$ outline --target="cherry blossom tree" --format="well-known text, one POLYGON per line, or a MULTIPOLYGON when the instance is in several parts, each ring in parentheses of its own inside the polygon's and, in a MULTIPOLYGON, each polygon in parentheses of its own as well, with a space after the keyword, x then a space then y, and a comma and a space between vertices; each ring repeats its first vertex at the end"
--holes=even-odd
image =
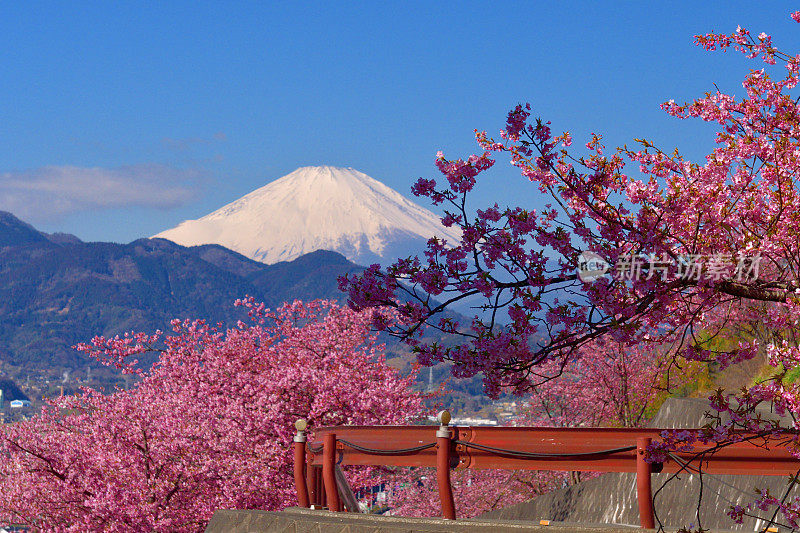
POLYGON ((414 345, 422 363, 453 360, 458 374, 486 373, 488 390, 495 394, 504 386, 522 391, 543 378, 534 371, 549 360, 564 360, 585 344, 604 337, 629 344, 659 339, 654 330, 684 340, 686 357, 728 363, 753 356, 756 348, 748 343, 728 353, 712 353, 695 341, 697 331, 710 325, 712 315, 735 323, 739 310, 748 302, 775 303, 767 317, 776 329, 792 323, 798 291, 798 193, 795 180, 800 163, 798 106, 790 93, 797 85, 799 58, 779 52, 765 33, 754 38, 741 27, 732 35, 697 36, 697 43, 709 50, 732 46, 771 65, 784 61, 785 77, 776 80, 765 69, 752 71, 743 82, 747 95, 739 100, 718 91, 683 106, 668 101, 661 108, 677 118, 697 117, 717 126, 716 147, 704 163, 689 162, 677 150, 669 153, 640 138, 637 149, 621 148, 608 153, 598 134, 588 139, 585 155, 574 155, 571 134, 553 135, 548 121, 530 120, 530 105, 512 109, 498 140, 476 131, 483 154, 449 161, 440 151, 435 162, 446 179, 443 187, 434 180, 419 179, 412 191, 446 207, 443 223, 463 230, 460 243, 430 239, 424 257, 400 260, 383 272, 375 265, 356 278, 342 280, 354 308, 394 305, 412 325, 386 328, 414 345), (505 155, 551 202, 543 211, 494 205, 470 215, 465 202, 479 175, 494 164, 491 154, 505 155), (455 303, 469 298, 483 297, 486 314, 475 316, 470 324, 460 324, 442 313, 455 303), (464 344, 449 346, 418 341, 424 325, 466 338, 464 344), (590 255, 610 267, 607 274, 582 280, 577 272, 590 255))
POLYGON ((658 345, 647 343, 631 346, 601 338, 583 346, 564 368, 556 368, 558 361, 544 362, 542 373, 546 375, 561 374, 557 378, 547 381, 532 389, 527 396, 531 402, 531 408, 519 422, 526 424, 564 427, 643 427, 668 396, 681 393, 708 372, 705 364, 676 357, 670 344, 658 345))
MULTIPOLYGON (((422 364, 451 360, 457 375, 485 374, 487 392, 495 396, 505 389, 521 393, 558 376, 585 347, 599 341, 631 346, 677 338, 683 358, 711 363, 721 368, 764 353, 774 374, 735 398, 716 393, 711 403, 731 420, 701 433, 683 433, 665 446, 684 446, 698 438, 719 442, 736 438, 733 429, 780 433, 794 443, 796 434, 760 419, 753 410, 764 401, 795 418, 800 414, 800 387, 787 377, 800 363, 796 332, 800 317, 800 190, 800 100, 796 90, 800 76, 800 54, 781 52, 765 32, 755 36, 740 26, 733 33, 698 35, 695 42, 707 51, 732 49, 762 63, 743 78, 744 93, 739 98, 716 89, 689 103, 664 102, 661 109, 677 119, 699 118, 715 129, 716 147, 701 161, 690 161, 677 150, 662 149, 643 137, 634 146, 608 150, 597 133, 577 148, 569 131, 555 135, 546 119, 531 119, 531 105, 516 105, 497 139, 476 129, 476 140, 484 152, 461 159, 437 155, 436 164, 446 180, 419 179, 412 192, 446 208, 442 223, 462 229, 460 243, 430 239, 424 256, 401 260, 383 271, 375 265, 359 276, 341 281, 355 309, 389 304, 409 320, 399 325, 375 324, 412 344, 422 364), (543 210, 493 205, 470 213, 466 201, 478 178, 503 155, 549 200, 543 210), (457 302, 481 298, 483 311, 464 324, 445 314, 457 302), (463 337, 464 344, 444 345, 420 340, 425 326, 463 337), (735 343, 713 341, 754 327, 759 334, 741 336, 735 343)), ((793 528, 800 524, 800 501, 764 495, 751 508, 778 508, 793 528)), ((800 23, 800 11, 790 16, 800 23)), ((734 509, 737 517, 749 509, 734 509)))
POLYGON ((741 27, 734 34, 697 36, 697 43, 709 50, 733 47, 768 64, 767 68, 750 72, 742 83, 747 94, 740 100, 716 90, 689 104, 664 103, 661 108, 676 118, 697 117, 717 127, 716 148, 700 163, 687 160, 677 151, 664 151, 645 139, 638 139, 638 148, 607 150, 600 135, 593 135, 578 152, 568 131, 555 136, 548 121, 532 118, 529 104, 512 109, 498 140, 476 130, 477 143, 486 151, 465 159, 447 159, 440 151, 435 162, 446 181, 419 179, 412 192, 445 207, 444 225, 460 227, 463 237, 459 243, 430 239, 424 256, 400 260, 384 271, 374 266, 355 278, 341 280, 355 308, 393 304, 412 324, 386 329, 414 345, 421 363, 451 360, 458 375, 486 374, 488 391, 494 395, 504 388, 523 391, 544 378, 535 371, 546 361, 567 359, 586 344, 605 336, 627 344, 638 344, 655 331, 681 338, 687 358, 718 361, 722 365, 754 356, 756 347, 748 343, 726 353, 713 353, 695 341, 697 332, 709 326, 712 314, 734 323, 744 302, 770 302, 778 310, 768 317, 777 327, 794 321, 798 278, 798 193, 795 180, 800 163, 798 106, 791 93, 797 84, 800 58, 779 52, 765 33, 755 37, 741 27), (543 210, 493 205, 469 213, 466 200, 480 174, 492 167, 495 156, 505 155, 550 202, 543 210), (464 325, 445 315, 447 308, 468 298, 482 298, 484 312, 464 325), (449 346, 419 341, 423 326, 464 337, 465 343, 449 346), (610 270, 604 275, 582 280, 577 271, 587 256, 603 260, 610 270), (773 66, 779 60, 785 65, 783 78, 773 66))
POLYGON ((414 376, 402 377, 385 363, 381 349, 369 334, 370 312, 355 312, 327 301, 293 302, 273 312, 249 298, 236 303, 247 309, 253 321, 224 331, 201 320, 173 321, 174 332, 172 336, 135 334, 112 338, 97 337, 79 348, 99 360, 141 378, 132 389, 105 394, 87 388, 81 395, 53 398, 40 414, 26 422, 3 426, 0 444, 4 458, 0 470, 0 514, 6 522, 21 522, 45 531, 202 531, 216 508, 280 509, 296 503, 293 486, 291 445, 293 424, 298 417, 308 419, 311 428, 327 425, 405 423, 424 414, 420 395, 411 391, 414 376), (155 351, 159 359, 149 371, 137 367, 137 357, 155 351))

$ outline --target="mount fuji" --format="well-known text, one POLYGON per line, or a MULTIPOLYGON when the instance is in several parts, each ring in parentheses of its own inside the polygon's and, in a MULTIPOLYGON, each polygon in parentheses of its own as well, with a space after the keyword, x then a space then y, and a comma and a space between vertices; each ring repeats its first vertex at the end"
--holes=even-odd
POLYGON ((218 244, 258 261, 269 264, 292 260, 304 254, 319 250, 334 250, 357 264, 390 263, 393 259, 421 252, 427 239, 435 235, 452 243, 460 241, 460 231, 442 225, 438 216, 416 204, 382 183, 354 169, 328 166, 311 166, 298 169, 197 220, 188 220, 155 236, 186 246, 218 244))

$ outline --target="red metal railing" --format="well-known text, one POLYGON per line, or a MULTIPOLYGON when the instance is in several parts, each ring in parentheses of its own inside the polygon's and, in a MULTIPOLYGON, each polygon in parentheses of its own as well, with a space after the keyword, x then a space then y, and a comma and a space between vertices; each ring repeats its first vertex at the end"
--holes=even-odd
MULTIPOLYGON (((295 439, 294 469, 299 506, 326 505, 330 510, 342 511, 339 493, 343 488, 336 482, 335 470, 338 465, 369 465, 435 467, 444 519, 456 519, 456 514, 449 471, 454 468, 573 471, 636 472, 640 522, 643 528, 655 528, 651 482, 651 472, 675 473, 686 469, 686 463, 697 459, 698 454, 715 446, 697 443, 691 452, 676 452, 663 463, 652 464, 644 461, 644 451, 651 442, 661 439, 662 429, 513 427, 449 427, 449 413, 440 413, 441 426, 341 426, 315 429, 315 436, 323 445, 307 446, 303 431, 306 425, 297 422, 298 435, 295 439)), ((784 446, 768 447, 762 439, 759 447, 747 441, 726 445, 701 459, 702 472, 712 474, 792 475, 797 473, 800 463, 784 446)))

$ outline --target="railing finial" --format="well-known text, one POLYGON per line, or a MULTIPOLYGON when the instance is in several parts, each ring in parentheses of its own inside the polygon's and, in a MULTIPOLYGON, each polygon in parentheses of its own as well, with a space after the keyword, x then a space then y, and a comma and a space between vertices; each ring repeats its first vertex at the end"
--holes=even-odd
POLYGON ((437 437, 445 437, 450 438, 450 430, 448 426, 451 420, 451 413, 447 410, 443 410, 438 413, 437 418, 440 424, 439 430, 437 432, 437 437))
POLYGON ((307 420, 300 418, 294 424, 297 431, 296 435, 294 437, 294 442, 306 442, 306 438, 305 431, 308 426, 307 420))

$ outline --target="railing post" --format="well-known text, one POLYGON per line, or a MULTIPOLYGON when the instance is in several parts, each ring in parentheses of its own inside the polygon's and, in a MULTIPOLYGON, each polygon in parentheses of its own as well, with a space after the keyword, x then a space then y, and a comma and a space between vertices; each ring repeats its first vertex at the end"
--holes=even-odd
POLYGON ((328 510, 333 511, 341 511, 341 509, 336 482, 335 471, 336 447, 336 435, 333 433, 329 433, 324 436, 323 459, 322 471, 328 510))
POLYGON ((640 522, 641 527, 653 529, 655 526, 651 480, 652 468, 652 464, 645 461, 645 454, 646 448, 651 444, 651 438, 647 437, 641 437, 637 439, 637 452, 636 456, 637 466, 637 474, 636 478, 637 488, 637 497, 639 510, 640 522))
POLYGON ((450 478, 451 448, 451 435, 450 428, 448 427, 451 417, 448 411, 444 410, 439 413, 438 418, 440 426, 436 433, 437 441, 437 477, 439 493, 442 509, 442 515, 444 519, 454 520, 456 517, 454 500, 450 478))
POLYGON ((296 488, 298 503, 300 507, 310 507, 305 468, 306 466, 306 441, 305 430, 307 427, 307 422, 303 419, 298 419, 295 423, 295 427, 297 432, 293 439, 294 453, 294 477, 296 488))
POLYGON ((310 506, 316 508, 320 508, 324 505, 323 500, 322 490, 319 486, 320 468, 312 464, 310 459, 306 466, 306 483, 308 490, 310 506))

